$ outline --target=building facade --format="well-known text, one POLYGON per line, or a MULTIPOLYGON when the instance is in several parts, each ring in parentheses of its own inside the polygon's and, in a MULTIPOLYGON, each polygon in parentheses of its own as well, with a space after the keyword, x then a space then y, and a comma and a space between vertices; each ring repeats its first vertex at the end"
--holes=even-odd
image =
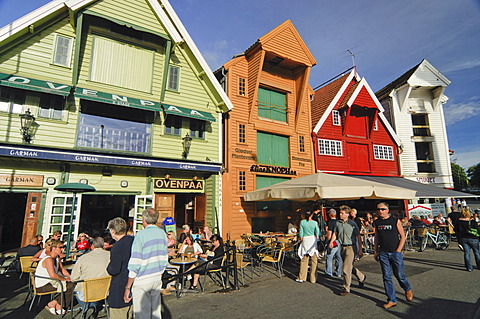
POLYGON ((235 57, 216 72, 235 108, 226 115, 225 124, 225 152, 222 194, 223 202, 223 234, 235 239, 244 233, 264 231, 286 231, 287 222, 286 215, 293 212, 289 201, 271 202, 244 202, 242 196, 247 192, 264 187, 293 178, 311 174, 314 170, 310 133, 310 96, 313 92, 308 83, 311 67, 317 63, 291 22, 288 20, 263 36, 242 54, 235 57))
POLYGON ((432 65, 426 59, 380 90, 376 94, 386 111, 386 116, 391 123, 403 145, 403 149, 400 155, 400 163, 401 173, 405 178, 439 187, 453 189, 453 183, 445 121, 443 110, 443 105, 448 99, 444 93, 450 81, 432 65))
POLYGON ((119 216, 132 219, 135 229, 140 228, 139 215, 144 208, 154 207, 160 211, 162 217, 173 216, 179 224, 187 223, 217 227, 221 221, 217 212, 221 209, 219 189, 221 182, 223 136, 222 114, 233 107, 169 3, 164 0, 98 0, 70 1, 53 1, 0 29, 0 225, 2 247, 18 246, 37 232, 47 236, 56 230, 67 232, 71 216, 72 194, 54 191, 56 185, 71 182, 83 182, 95 187, 97 192, 78 195, 74 216, 74 235, 80 231, 92 234, 104 229, 109 219, 119 216))
POLYGON ((397 136, 383 114, 384 110, 365 79, 358 76, 357 71, 353 68, 345 73, 336 77, 316 90, 311 103, 312 123, 313 131, 312 135, 315 155, 316 172, 321 172, 341 174, 387 176, 400 176, 398 150, 401 145, 397 136))

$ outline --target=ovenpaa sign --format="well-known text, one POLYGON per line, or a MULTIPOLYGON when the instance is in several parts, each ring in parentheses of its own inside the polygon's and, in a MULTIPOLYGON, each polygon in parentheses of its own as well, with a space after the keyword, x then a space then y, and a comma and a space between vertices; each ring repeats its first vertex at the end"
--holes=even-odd
POLYGON ((170 179, 154 179, 153 185, 155 189, 170 190, 186 190, 199 192, 203 192, 204 188, 204 180, 195 180, 197 181, 192 180, 170 179))
POLYGON ((49 93, 58 95, 67 96, 70 94, 71 87, 70 85, 55 83, 55 82, 39 80, 17 75, 12 75, 0 73, 0 85, 5 86, 33 91, 49 93))
POLYGON ((160 103, 146 100, 139 99, 116 94, 108 93, 86 88, 76 87, 74 95, 79 98, 92 101, 117 105, 130 107, 134 107, 146 110, 155 111, 160 111, 161 107, 160 103))

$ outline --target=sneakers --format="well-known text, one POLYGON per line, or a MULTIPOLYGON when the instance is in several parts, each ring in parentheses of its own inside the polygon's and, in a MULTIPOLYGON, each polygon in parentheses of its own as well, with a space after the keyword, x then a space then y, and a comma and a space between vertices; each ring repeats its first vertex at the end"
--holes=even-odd
POLYGON ((396 303, 390 302, 390 301, 383 305, 383 306, 385 309, 389 309, 396 306, 396 303))
POLYGON ((337 294, 340 296, 346 296, 349 292, 345 290, 343 290, 337 294))
POLYGON ((359 288, 363 289, 365 285, 366 277, 367 276, 364 276, 364 280, 360 282, 359 283, 359 288))
POLYGON ((412 301, 414 296, 413 297, 413 292, 414 291, 410 290, 405 292, 405 296, 407 301, 412 301))
POLYGON ((299 279, 296 279, 296 282, 301 283, 305 282, 304 281, 299 279))
POLYGON ((458 244, 459 249, 462 251, 464 251, 464 249, 462 245, 460 244, 458 244))

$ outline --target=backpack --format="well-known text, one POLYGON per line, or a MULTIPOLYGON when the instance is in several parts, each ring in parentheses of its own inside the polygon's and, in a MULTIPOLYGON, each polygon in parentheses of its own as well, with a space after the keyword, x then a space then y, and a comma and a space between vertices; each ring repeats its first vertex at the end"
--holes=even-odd
POLYGON ((471 221, 470 223, 470 227, 467 231, 468 234, 475 237, 480 237, 479 230, 478 232, 478 227, 475 221, 471 221), (474 223, 476 224, 472 224, 472 222, 474 223))

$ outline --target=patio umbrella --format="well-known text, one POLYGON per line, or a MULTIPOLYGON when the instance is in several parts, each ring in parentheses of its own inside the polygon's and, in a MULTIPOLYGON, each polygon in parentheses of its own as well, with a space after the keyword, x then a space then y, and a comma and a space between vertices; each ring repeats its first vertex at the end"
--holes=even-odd
POLYGON ((80 183, 66 183, 56 186, 54 189, 58 191, 69 192, 73 193, 72 207, 71 212, 70 221, 67 239, 66 256, 65 258, 68 258, 70 254, 71 239, 73 231, 73 223, 74 215, 76 200, 76 193, 93 192, 97 190, 94 187, 86 184, 80 183))
POLYGON ((347 200, 360 198, 371 199, 410 199, 415 197, 417 191, 409 189, 377 182, 363 180, 347 176, 323 173, 316 173, 311 175, 294 179, 273 185, 247 193, 243 195, 245 201, 261 201, 284 200, 284 199, 302 201, 322 199, 337 200, 347 200))

